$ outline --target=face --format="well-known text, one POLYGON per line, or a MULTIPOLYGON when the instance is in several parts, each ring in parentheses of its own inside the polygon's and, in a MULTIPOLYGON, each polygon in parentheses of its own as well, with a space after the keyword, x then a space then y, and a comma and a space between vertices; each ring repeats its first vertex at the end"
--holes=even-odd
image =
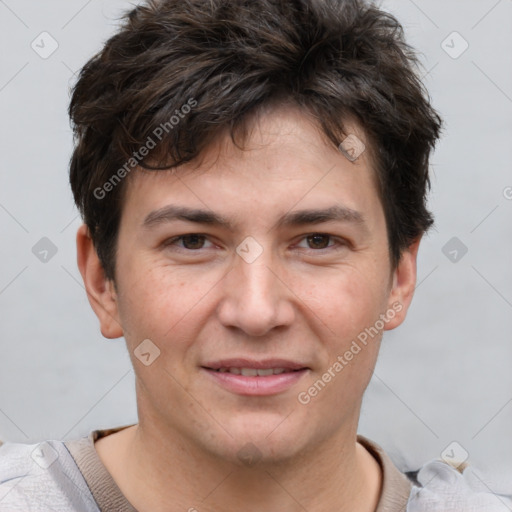
MULTIPOLYGON (((391 270, 385 219, 366 151, 353 162, 327 143, 313 122, 297 109, 284 107, 257 118, 243 150, 236 148, 227 136, 204 152, 200 161, 171 172, 138 172, 130 177, 119 232, 115 290, 90 270, 94 265, 79 243, 79 263, 89 290, 98 299, 92 302, 105 337, 125 336, 136 374, 140 426, 163 435, 173 435, 214 456, 235 460, 248 442, 255 445, 264 459, 281 460, 355 434, 362 396, 373 371, 383 330, 394 328, 403 321, 414 287, 417 244, 405 251, 398 269, 391 270)), ((364 142, 364 134, 353 124, 350 131, 364 142)))

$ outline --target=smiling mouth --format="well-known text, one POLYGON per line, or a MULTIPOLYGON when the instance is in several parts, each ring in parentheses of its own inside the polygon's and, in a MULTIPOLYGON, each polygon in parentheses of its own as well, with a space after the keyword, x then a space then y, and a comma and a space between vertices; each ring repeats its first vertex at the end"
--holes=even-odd
POLYGON ((249 396, 268 396, 280 394, 289 390, 299 382, 310 369, 301 365, 302 364, 281 360, 258 362, 240 359, 229 361, 221 361, 213 363, 209 363, 201 368, 213 379, 215 384, 234 394, 249 396))

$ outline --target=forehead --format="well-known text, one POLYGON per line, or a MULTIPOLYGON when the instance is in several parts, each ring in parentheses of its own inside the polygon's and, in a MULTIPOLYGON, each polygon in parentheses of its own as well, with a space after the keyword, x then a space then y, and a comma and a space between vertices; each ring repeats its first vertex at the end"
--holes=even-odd
POLYGON ((373 203, 378 202, 376 183, 367 139, 363 130, 354 122, 345 122, 346 134, 340 136, 340 141, 353 139, 360 142, 364 150, 355 160, 337 148, 329 141, 311 116, 293 106, 281 106, 272 110, 261 111, 248 122, 246 136, 241 147, 235 144, 227 132, 221 133, 213 143, 195 160, 177 168, 164 171, 150 171, 138 170, 131 175, 127 187, 123 209, 129 214, 134 207, 138 210, 138 222, 143 215, 165 206, 171 201, 191 203, 195 206, 218 211, 255 212, 244 198, 260 205, 259 216, 270 208, 276 208, 281 205, 288 210, 299 200, 303 208, 328 207, 337 202, 355 210, 371 208, 373 203))

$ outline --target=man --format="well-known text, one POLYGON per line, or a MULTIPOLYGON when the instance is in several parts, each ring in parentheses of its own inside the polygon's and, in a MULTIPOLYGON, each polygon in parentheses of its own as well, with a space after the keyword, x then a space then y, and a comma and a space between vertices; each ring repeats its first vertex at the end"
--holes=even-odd
MULTIPOLYGON (((395 18, 362 0, 149 0, 128 14, 122 27, 82 69, 69 108, 77 138, 70 169, 71 190, 85 222, 77 232, 78 263, 90 302, 106 339, 124 336, 135 370, 139 424, 93 432, 83 439, 26 446, 7 443, 0 450, 0 510, 247 511, 361 511, 442 510, 449 484, 429 487, 427 478, 466 485, 461 473, 441 462, 431 462, 417 475, 401 473, 378 445, 356 433, 362 398, 374 368, 383 332, 401 325, 411 302, 416 281, 416 258, 421 238, 434 221, 426 206, 429 158, 442 125, 415 73, 416 58, 395 18)), ((493 510, 495 496, 487 492, 478 502, 493 510)), ((457 510, 469 510, 475 494, 459 500, 457 510)))

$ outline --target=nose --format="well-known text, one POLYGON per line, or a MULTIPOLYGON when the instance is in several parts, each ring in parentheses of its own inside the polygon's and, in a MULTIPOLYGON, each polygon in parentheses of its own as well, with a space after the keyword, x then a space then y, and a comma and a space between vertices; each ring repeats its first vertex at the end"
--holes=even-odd
POLYGON ((225 327, 235 327, 241 330, 247 335, 256 337, 265 335, 277 327, 291 326, 295 318, 295 311, 293 305, 294 294, 280 274, 279 270, 265 250, 254 262, 249 263, 237 255, 234 260, 233 267, 223 280, 222 298, 217 309, 218 318, 225 327))

